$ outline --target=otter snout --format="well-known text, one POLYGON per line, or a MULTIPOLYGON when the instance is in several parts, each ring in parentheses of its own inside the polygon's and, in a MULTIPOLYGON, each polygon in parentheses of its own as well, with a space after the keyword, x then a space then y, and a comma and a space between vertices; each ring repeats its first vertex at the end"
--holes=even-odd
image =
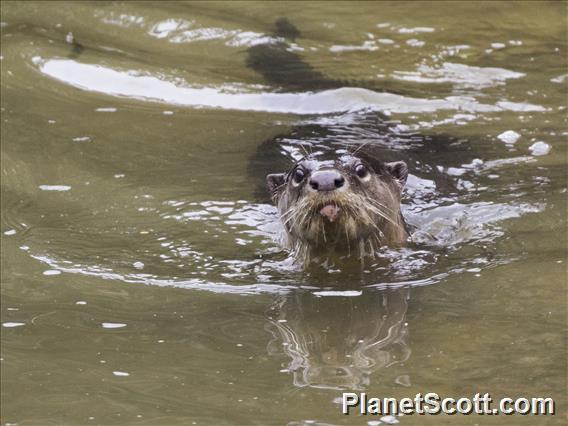
POLYGON ((309 188, 315 191, 321 192, 332 191, 340 188, 345 185, 345 178, 336 170, 320 170, 313 173, 309 179, 309 188))

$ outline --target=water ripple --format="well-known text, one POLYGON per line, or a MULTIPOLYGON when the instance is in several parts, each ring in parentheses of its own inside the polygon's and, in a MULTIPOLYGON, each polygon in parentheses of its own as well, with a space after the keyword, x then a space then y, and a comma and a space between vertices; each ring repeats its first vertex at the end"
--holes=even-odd
POLYGON ((494 105, 479 103, 475 98, 464 96, 451 96, 441 99, 426 99, 414 98, 388 93, 381 93, 366 89, 353 87, 347 87, 319 92, 287 93, 226 93, 217 88, 195 88, 181 85, 150 75, 143 75, 136 71, 119 71, 96 64, 87 64, 68 59, 45 59, 36 56, 33 60, 43 74, 80 89, 121 97, 193 107, 203 107, 277 113, 310 114, 325 114, 366 109, 381 110, 403 113, 433 112, 440 110, 456 110, 472 112, 531 111, 546 111, 544 107, 535 104, 510 102, 503 100, 494 105))

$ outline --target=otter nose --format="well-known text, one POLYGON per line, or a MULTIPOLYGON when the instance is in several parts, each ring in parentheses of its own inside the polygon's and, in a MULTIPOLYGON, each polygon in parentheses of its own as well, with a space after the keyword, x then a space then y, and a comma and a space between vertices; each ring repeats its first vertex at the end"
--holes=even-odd
POLYGON ((331 191, 342 187, 345 183, 345 179, 338 171, 334 170, 322 170, 314 172, 309 180, 309 184, 312 189, 318 191, 331 191))

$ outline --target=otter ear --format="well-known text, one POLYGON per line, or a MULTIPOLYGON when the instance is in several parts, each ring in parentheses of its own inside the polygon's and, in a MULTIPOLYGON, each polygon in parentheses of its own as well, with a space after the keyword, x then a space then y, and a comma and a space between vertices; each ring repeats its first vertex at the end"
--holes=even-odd
POLYGON ((394 162, 386 163, 385 166, 390 175, 397 181, 402 189, 406 183, 408 175, 408 169, 407 164, 403 161, 398 161, 394 162))
POLYGON ((266 181, 268 190, 273 197, 275 195, 278 188, 279 187, 285 183, 285 178, 286 174, 282 173, 278 173, 280 174, 270 174, 266 176, 266 181))

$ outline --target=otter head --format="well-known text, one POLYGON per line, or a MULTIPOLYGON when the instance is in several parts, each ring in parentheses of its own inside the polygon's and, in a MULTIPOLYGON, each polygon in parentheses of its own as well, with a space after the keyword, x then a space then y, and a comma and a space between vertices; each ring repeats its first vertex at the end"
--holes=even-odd
POLYGON ((313 157, 307 157, 298 162, 288 173, 273 174, 267 175, 267 184, 273 201, 278 208, 287 238, 287 245, 301 260, 308 261, 312 258, 331 254, 344 255, 356 254, 361 257, 374 254, 381 246, 402 244, 408 236, 400 210, 401 194, 408 175, 407 165, 402 161, 390 163, 379 163, 373 167, 363 160, 352 155, 345 154, 330 160, 319 160, 313 157))

